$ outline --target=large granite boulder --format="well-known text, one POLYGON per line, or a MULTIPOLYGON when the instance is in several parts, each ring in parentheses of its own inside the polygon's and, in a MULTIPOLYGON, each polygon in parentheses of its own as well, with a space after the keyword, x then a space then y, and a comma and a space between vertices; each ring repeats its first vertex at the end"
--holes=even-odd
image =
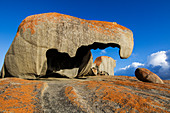
POLYGON ((98 72, 97 71, 98 75, 112 75, 113 77, 114 73, 114 69, 116 66, 116 62, 113 58, 106 56, 99 56, 101 57, 97 57, 94 62, 94 67, 96 67, 98 72))
POLYGON ((102 49, 111 46, 121 48, 119 53, 121 58, 127 58, 131 55, 133 48, 134 43, 133 40, 133 33, 128 29, 114 22, 106 22, 100 21, 86 20, 74 17, 67 15, 56 13, 43 13, 45 14, 32 15, 23 20, 19 27, 16 35, 7 53, 6 54, 3 67, 1 71, 1 77, 9 76, 13 76, 28 79, 33 79, 53 73, 58 73, 61 75, 65 75, 71 78, 83 76, 87 74, 91 67, 92 63, 92 59, 90 49, 95 49, 99 48, 102 49))
POLYGON ((164 83, 160 78, 159 76, 149 70, 145 68, 137 68, 135 72, 135 75, 138 80, 145 82, 159 83, 163 84, 164 83))
POLYGON ((115 76, 94 76, 86 79, 78 79, 56 78, 52 78, 44 79, 44 77, 41 81, 29 80, 25 80, 18 78, 6 78, 0 80, 0 112, 3 113, 64 113, 122 113, 170 113, 170 103, 169 105, 170 100, 169 96, 170 88, 170 80, 165 81, 164 80, 165 84, 158 84, 143 82, 138 81, 135 77, 115 76))

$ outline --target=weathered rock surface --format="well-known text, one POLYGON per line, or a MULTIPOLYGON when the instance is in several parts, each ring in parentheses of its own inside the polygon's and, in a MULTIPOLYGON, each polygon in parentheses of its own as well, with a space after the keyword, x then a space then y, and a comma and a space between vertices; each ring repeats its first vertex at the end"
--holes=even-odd
POLYGON ((106 56, 99 56, 101 57, 97 57, 94 62, 94 67, 96 67, 98 72, 97 71, 98 75, 112 75, 113 77, 114 73, 114 69, 116 66, 116 62, 113 58, 106 56))
POLYGON ((56 73, 70 77, 70 78, 75 77, 83 76, 87 74, 90 69, 92 62, 90 54, 90 49, 105 48, 110 46, 113 47, 120 47, 120 58, 127 58, 131 55, 133 48, 133 33, 128 29, 116 23, 109 22, 95 21, 85 20, 70 16, 57 13, 43 13, 45 14, 32 15, 23 20, 19 27, 16 35, 5 57, 5 59, 1 74, 2 77, 7 76, 12 76, 29 79, 34 79, 40 76, 43 76, 47 74, 56 73))
POLYGON ((164 83, 160 78, 159 76, 149 70, 145 68, 137 68, 135 72, 135 75, 137 79, 142 81, 145 82, 159 83, 163 84, 164 83))
POLYGON ((0 112, 14 112, 20 113, 18 112, 26 113, 26 112, 55 113, 107 113, 119 112, 130 113, 134 112, 139 113, 170 113, 170 80, 163 81, 166 83, 164 84, 160 84, 150 83, 138 81, 135 77, 117 76, 93 76, 95 77, 90 77, 86 79, 76 79, 58 78, 54 78, 42 79, 38 81, 34 80, 25 80, 18 78, 6 78, 0 80, 0 112))
POLYGON ((42 112, 41 101, 41 96, 44 89, 46 83, 39 81, 32 81, 16 78, 6 78, 4 79, 0 79, 0 112, 3 113, 26 113, 31 112, 29 113, 38 112, 42 112))

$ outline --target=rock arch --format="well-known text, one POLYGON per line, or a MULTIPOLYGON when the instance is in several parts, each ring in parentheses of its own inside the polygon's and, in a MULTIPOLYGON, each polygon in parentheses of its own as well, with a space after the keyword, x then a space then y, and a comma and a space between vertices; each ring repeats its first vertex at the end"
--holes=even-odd
POLYGON ((110 46, 113 47, 119 47, 120 51, 119 53, 121 58, 127 58, 131 55, 133 48, 134 43, 133 40, 133 33, 129 29, 118 24, 114 22, 107 22, 90 20, 86 20, 70 16, 57 13, 43 13, 45 14, 32 15, 23 20, 19 27, 16 35, 7 53, 6 54, 3 67, 1 71, 1 78, 9 75, 21 78, 30 79, 35 79, 41 76, 45 76, 47 72, 48 68, 52 71, 54 70, 58 73, 63 74, 71 78, 74 77, 78 77, 87 75, 89 68, 92 64, 92 57, 90 49, 94 49, 98 48, 103 49, 110 46), (50 51, 57 52, 57 51, 60 53, 54 55, 54 60, 57 56, 59 60, 62 56, 66 58, 66 61, 62 60, 62 62, 54 64, 54 67, 49 67, 49 61, 46 55, 50 51), (64 64, 63 62, 72 62, 67 64, 69 65, 60 66, 60 68, 53 68, 58 64, 64 64))

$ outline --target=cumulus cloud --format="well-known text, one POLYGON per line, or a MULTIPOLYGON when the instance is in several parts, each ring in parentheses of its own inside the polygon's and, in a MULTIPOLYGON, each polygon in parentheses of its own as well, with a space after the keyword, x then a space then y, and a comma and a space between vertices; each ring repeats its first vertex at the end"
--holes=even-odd
POLYGON ((161 66, 163 68, 169 68, 169 65, 167 61, 166 61, 168 57, 166 53, 168 52, 165 51, 161 51, 156 53, 151 54, 148 58, 147 65, 150 65, 154 67, 159 66, 161 66))
POLYGON ((130 76, 135 74, 134 73, 136 69, 136 68, 141 67, 147 68, 148 69, 155 73, 163 79, 170 79, 170 50, 168 51, 160 51, 152 54, 148 56, 147 60, 148 61, 144 64, 138 62, 134 62, 130 65, 127 66, 123 68, 121 68, 115 72, 115 75, 126 75, 130 76))
POLYGON ((144 65, 144 64, 137 62, 133 62, 132 64, 127 66, 123 68, 120 68, 117 72, 116 70, 115 75, 126 75, 130 76, 134 75, 134 73, 136 69, 136 68, 141 67, 145 66, 144 65))
POLYGON ((170 79, 170 50, 168 51, 162 51, 155 53, 151 54, 148 58, 146 65, 146 69, 147 68, 158 75, 163 79, 170 79))

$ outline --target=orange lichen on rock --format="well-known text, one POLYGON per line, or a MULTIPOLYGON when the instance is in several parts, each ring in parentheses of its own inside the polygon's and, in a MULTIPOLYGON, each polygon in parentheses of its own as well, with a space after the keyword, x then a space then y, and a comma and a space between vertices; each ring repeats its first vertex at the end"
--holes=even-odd
POLYGON ((125 27, 118 24, 114 22, 98 21, 91 20, 90 22, 94 25, 99 26, 97 27, 102 27, 106 28, 111 29, 119 28, 123 30, 127 30, 129 29, 125 27))
POLYGON ((96 65, 97 66, 99 66, 102 62, 102 58, 101 57, 97 57, 94 62, 96 65))
POLYGON ((78 100, 78 96, 76 92, 74 91, 73 87, 69 86, 68 85, 65 89, 65 94, 68 99, 74 104, 79 107, 80 107, 80 103, 76 100, 78 100))
POLYGON ((114 84, 126 86, 129 86, 137 88, 143 90, 148 90, 153 89, 159 91, 163 91, 169 93, 170 93, 170 89, 169 91, 170 87, 170 86, 165 85, 161 84, 156 84, 152 83, 155 85, 151 85, 151 83, 139 82, 135 83, 137 82, 133 82, 126 80, 122 81, 114 81, 114 84), (160 88, 161 87, 163 88, 160 88))
POLYGON ((94 91, 95 91, 95 98, 93 103, 95 103, 95 101, 99 102, 103 101, 102 102, 106 101, 106 103, 116 103, 113 105, 117 105, 121 108, 114 109, 115 112, 119 112, 125 110, 129 112, 135 112, 137 111, 141 113, 142 112, 162 112, 166 113, 168 111, 161 109, 160 108, 160 107, 164 107, 163 104, 159 103, 152 98, 148 97, 143 97, 137 94, 139 92, 120 85, 115 85, 114 82, 108 81, 85 81, 79 84, 81 85, 85 85, 89 90, 94 91))
POLYGON ((43 85, 43 82, 34 81, 30 81, 17 78, 8 78, 4 79, 1 79, 0 82, 0 112, 7 112, 18 113, 35 112, 40 112, 39 109, 42 106, 39 103, 40 100, 38 99, 37 95, 40 95, 39 92, 40 94, 39 90, 42 89, 43 85))
POLYGON ((78 112, 97 113, 101 112, 112 113, 112 112, 119 113, 127 113, 125 112, 134 113, 169 113, 170 109, 170 105, 169 104, 170 100, 168 91, 170 88, 168 80, 166 84, 162 84, 146 83, 138 81, 136 78, 132 77, 114 76, 115 77, 107 76, 100 76, 96 77, 94 76, 86 79, 68 79, 70 80, 62 79, 54 79, 49 81, 48 78, 44 79, 42 78, 43 82, 39 81, 25 80, 17 78, 12 78, 0 79, 0 112, 4 113, 8 113, 8 112, 12 113, 43 112, 54 112, 59 113, 64 111, 67 112, 77 111, 78 112), (47 85, 49 87, 43 87, 47 85))
POLYGON ((18 29, 16 37, 17 35, 18 37, 22 28, 22 32, 24 32, 28 29, 30 30, 31 34, 34 34, 36 32, 36 28, 35 28, 36 26, 41 24, 43 22, 48 22, 46 21, 53 23, 66 22, 70 22, 70 23, 75 20, 79 20, 77 21, 81 24, 87 24, 89 28, 92 28, 92 30, 95 30, 102 33, 107 34, 109 34, 107 33, 114 35, 111 33, 116 32, 117 32, 117 28, 124 30, 129 30, 129 29, 118 24, 114 22, 98 21, 92 20, 88 20, 82 19, 75 17, 71 16, 58 13, 42 13, 44 14, 40 14, 29 16, 23 20, 18 29))
POLYGON ((110 58, 112 57, 104 56, 99 56, 101 57, 97 57, 94 62, 98 67, 102 62, 102 59, 106 58, 110 58))

